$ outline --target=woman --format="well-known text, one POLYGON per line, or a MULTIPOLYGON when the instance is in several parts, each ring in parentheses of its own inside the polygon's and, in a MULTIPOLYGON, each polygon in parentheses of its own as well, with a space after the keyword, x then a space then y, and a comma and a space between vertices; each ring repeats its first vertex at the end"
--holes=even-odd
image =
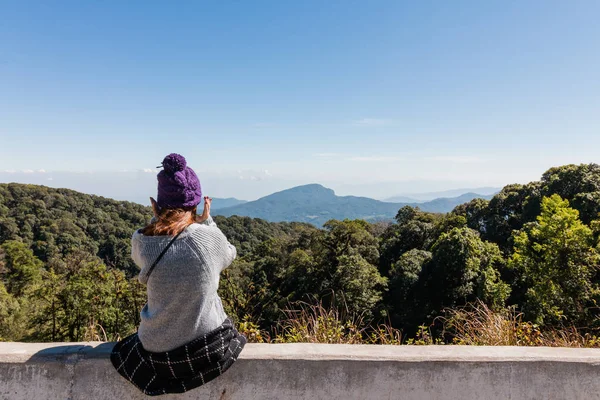
POLYGON ((196 208, 202 199, 200 183, 194 171, 187 166, 185 158, 177 154, 169 154, 162 162, 163 170, 158 173, 158 200, 151 199, 154 215, 149 225, 135 232, 132 238, 132 257, 141 270, 138 279, 147 286, 148 301, 141 312, 141 321, 138 332, 117 343, 111 355, 111 361, 119 373, 146 394, 153 395, 184 392, 201 385, 218 376, 231 366, 237 358, 246 342, 245 337, 239 334, 225 313, 217 292, 220 272, 231 264, 236 256, 236 251, 210 217, 211 198, 205 197, 203 215, 196 216, 196 208))

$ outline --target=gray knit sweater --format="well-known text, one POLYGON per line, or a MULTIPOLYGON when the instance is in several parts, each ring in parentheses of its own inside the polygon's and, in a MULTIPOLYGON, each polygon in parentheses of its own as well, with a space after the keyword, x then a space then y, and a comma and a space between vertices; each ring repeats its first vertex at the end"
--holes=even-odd
POLYGON ((149 268, 172 238, 172 236, 145 236, 137 230, 132 236, 132 258, 141 269, 138 280, 147 285, 147 303, 141 311, 141 321, 138 331, 139 339, 146 350, 153 352, 169 351, 189 342, 213 330, 223 323, 226 317, 221 301, 217 293, 220 272, 231 264, 236 256, 236 251, 211 218, 201 224, 195 223, 189 226, 172 245, 154 269, 149 279, 145 276, 149 268))

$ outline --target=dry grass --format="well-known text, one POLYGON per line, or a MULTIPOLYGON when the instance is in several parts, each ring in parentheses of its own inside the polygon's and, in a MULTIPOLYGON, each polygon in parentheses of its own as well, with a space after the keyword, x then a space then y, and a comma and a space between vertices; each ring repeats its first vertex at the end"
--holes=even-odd
POLYGON ((461 308, 448 310, 445 317, 440 318, 443 324, 445 333, 450 334, 453 338, 451 343, 462 345, 513 346, 539 346, 562 347, 600 347, 600 341, 597 336, 589 333, 581 333, 576 327, 567 327, 560 329, 542 329, 531 322, 523 321, 523 315, 510 308, 499 311, 492 310, 481 301, 461 308))
POLYGON ((321 301, 315 304, 311 304, 303 302, 295 303, 295 307, 284 311, 287 318, 279 324, 275 339, 276 343, 297 343, 301 342, 312 343, 375 344, 399 344, 403 341, 401 332, 387 324, 383 324, 373 327, 367 326, 364 322, 362 316, 351 314, 346 311, 342 311, 334 307, 325 307, 321 301))
POLYGON ((523 315, 512 308, 496 311, 491 309, 481 301, 459 308, 447 310, 444 317, 439 317, 437 322, 441 322, 443 329, 439 337, 435 337, 429 326, 420 326, 415 337, 405 337, 400 330, 393 328, 389 323, 372 326, 365 324, 363 318, 335 308, 324 306, 322 302, 315 300, 314 304, 304 302, 294 303, 284 312, 286 318, 277 325, 274 340, 247 317, 238 324, 238 330, 246 335, 250 342, 267 343, 317 343, 423 345, 441 344, 503 346, 534 346, 600 348, 600 338, 590 333, 584 333, 574 327, 565 327, 561 329, 543 329, 532 323, 523 320, 523 315), (447 338, 446 343, 441 338, 447 338))
POLYGON ((284 312, 287 318, 280 322, 274 342, 285 343, 297 343, 301 342, 310 343, 330 343, 359 344, 363 343, 363 338, 359 327, 362 325, 362 320, 355 316, 345 316, 336 308, 327 308, 323 306, 322 302, 311 304, 303 302, 298 302, 284 312))
MULTIPOLYGON (((91 318, 88 324, 85 328, 83 336, 83 341, 109 341, 109 339, 104 328, 99 324, 92 319, 91 318)), ((117 334, 116 341, 121 339, 117 334)))

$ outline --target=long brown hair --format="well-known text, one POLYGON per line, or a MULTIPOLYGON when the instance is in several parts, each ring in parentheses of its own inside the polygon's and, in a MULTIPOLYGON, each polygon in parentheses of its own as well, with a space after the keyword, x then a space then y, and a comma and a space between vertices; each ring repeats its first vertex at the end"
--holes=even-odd
POLYGON ((156 221, 142 229, 142 234, 149 236, 162 236, 166 235, 173 236, 180 232, 188 226, 196 221, 196 207, 188 207, 184 208, 164 208, 159 211, 156 221))

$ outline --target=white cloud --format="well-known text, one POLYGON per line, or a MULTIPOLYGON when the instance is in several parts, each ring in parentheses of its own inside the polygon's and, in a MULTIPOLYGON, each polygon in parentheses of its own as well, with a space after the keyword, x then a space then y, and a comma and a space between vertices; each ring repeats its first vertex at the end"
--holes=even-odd
POLYGON ((237 178, 240 180, 251 181, 262 181, 263 179, 263 178, 259 176, 253 175, 247 176, 241 175, 237 178))
POLYGON ((147 173, 158 173, 158 170, 150 168, 144 168, 142 171, 142 172, 147 173))
POLYGON ((7 169, 0 172, 15 174, 14 173, 30 174, 34 174, 38 173, 41 174, 45 174, 47 171, 44 169, 32 170, 34 169, 25 169, 18 171, 14 169, 7 169))
POLYGON ((267 176, 272 176, 272 173, 269 172, 269 170, 264 170, 264 174, 267 176))
POLYGON ((458 164, 469 164, 484 163, 490 160, 477 156, 454 156, 442 156, 428 157, 427 160, 436 161, 448 162, 458 164))
POLYGON ((49 181, 53 181, 53 179, 54 178, 50 177, 46 179, 49 181))
POLYGON ((348 161, 365 162, 392 162, 401 160, 401 158, 392 156, 355 156, 347 158, 348 161))

